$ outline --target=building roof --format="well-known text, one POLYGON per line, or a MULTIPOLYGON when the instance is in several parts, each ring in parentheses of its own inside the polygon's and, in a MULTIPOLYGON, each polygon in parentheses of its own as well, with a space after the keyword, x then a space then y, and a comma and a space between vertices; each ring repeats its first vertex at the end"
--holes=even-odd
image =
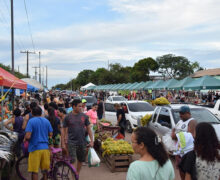
POLYGON ((195 78, 201 77, 207 75, 212 76, 216 76, 220 75, 220 68, 216 68, 214 69, 210 69, 198 71, 193 74, 192 77, 195 78))

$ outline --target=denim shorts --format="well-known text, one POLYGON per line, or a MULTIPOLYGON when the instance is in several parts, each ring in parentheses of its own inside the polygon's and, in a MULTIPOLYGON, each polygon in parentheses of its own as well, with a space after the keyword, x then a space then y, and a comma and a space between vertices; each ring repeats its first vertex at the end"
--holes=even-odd
POLYGON ((74 163, 77 159, 80 162, 85 162, 86 150, 86 146, 84 145, 78 145, 68 144, 68 149, 69 155, 71 159, 71 163, 74 163))

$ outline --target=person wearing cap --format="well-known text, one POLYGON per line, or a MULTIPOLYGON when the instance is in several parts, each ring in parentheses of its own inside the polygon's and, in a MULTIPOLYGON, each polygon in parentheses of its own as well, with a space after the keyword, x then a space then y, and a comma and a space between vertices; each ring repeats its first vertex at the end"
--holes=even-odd
POLYGON ((176 133, 183 132, 190 132, 192 135, 193 137, 195 134, 196 121, 195 119, 191 117, 191 112, 189 106, 182 106, 180 109, 179 113, 180 117, 180 121, 177 123, 175 127, 172 131, 172 139, 173 139, 177 140, 176 133))
POLYGON ((87 109, 86 105, 87 101, 86 99, 82 99, 82 113, 87 113, 87 109))
MULTIPOLYGON (((195 119, 191 117, 191 112, 189 106, 182 106, 180 109, 179 113, 180 117, 180 120, 176 125, 172 132, 171 136, 173 140, 177 141, 177 145, 179 146, 178 151, 179 149, 181 153, 177 153, 175 157, 177 166, 182 163, 182 157, 187 151, 188 148, 190 151, 193 145, 193 139, 195 136, 195 132, 196 124, 197 124, 195 119), (188 141, 186 141, 188 138, 190 143, 185 143, 188 141), (188 144, 187 146, 185 145, 188 144), (183 146, 184 145, 186 146, 183 146)), ((182 179, 183 179, 184 175, 184 173, 179 168, 179 172, 182 179)))

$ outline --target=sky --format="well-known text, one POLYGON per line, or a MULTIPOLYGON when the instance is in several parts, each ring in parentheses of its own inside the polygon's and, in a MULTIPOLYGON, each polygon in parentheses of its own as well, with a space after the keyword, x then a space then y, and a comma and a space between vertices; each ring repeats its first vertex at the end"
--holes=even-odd
MULTIPOLYGON (((203 68, 215 68, 220 67, 220 0, 103 0, 26 0, 26 4, 30 27, 28 23, 25 9, 24 0, 14 1, 15 51, 15 70, 19 67, 19 71, 26 74, 26 55, 19 52, 25 50, 41 52, 41 63, 43 67, 48 66, 48 86, 51 87, 59 83, 66 83, 71 79, 76 77, 79 72, 85 69, 90 69, 95 70, 101 67, 108 68, 108 63, 119 63, 124 66, 132 66, 142 58, 150 57, 155 58, 167 54, 173 54, 187 57, 191 62, 198 61, 203 68), (31 34, 34 43, 32 45, 31 34)), ((11 65, 10 13, 10 0, 0 0, 0 63, 7 65, 11 65)), ((30 61, 29 70, 31 77, 34 76, 34 66, 38 66, 39 62, 37 54, 30 54, 29 59, 30 61)), ((44 69, 44 82, 45 80, 45 67, 44 69)))

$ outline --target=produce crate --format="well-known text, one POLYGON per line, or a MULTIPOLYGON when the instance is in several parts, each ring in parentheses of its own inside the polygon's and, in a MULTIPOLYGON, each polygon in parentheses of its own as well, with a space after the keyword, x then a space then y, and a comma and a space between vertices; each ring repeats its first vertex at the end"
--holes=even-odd
POLYGON ((127 172, 130 164, 132 161, 132 156, 130 155, 105 155, 104 158, 106 165, 108 166, 112 173, 117 172, 127 172))

